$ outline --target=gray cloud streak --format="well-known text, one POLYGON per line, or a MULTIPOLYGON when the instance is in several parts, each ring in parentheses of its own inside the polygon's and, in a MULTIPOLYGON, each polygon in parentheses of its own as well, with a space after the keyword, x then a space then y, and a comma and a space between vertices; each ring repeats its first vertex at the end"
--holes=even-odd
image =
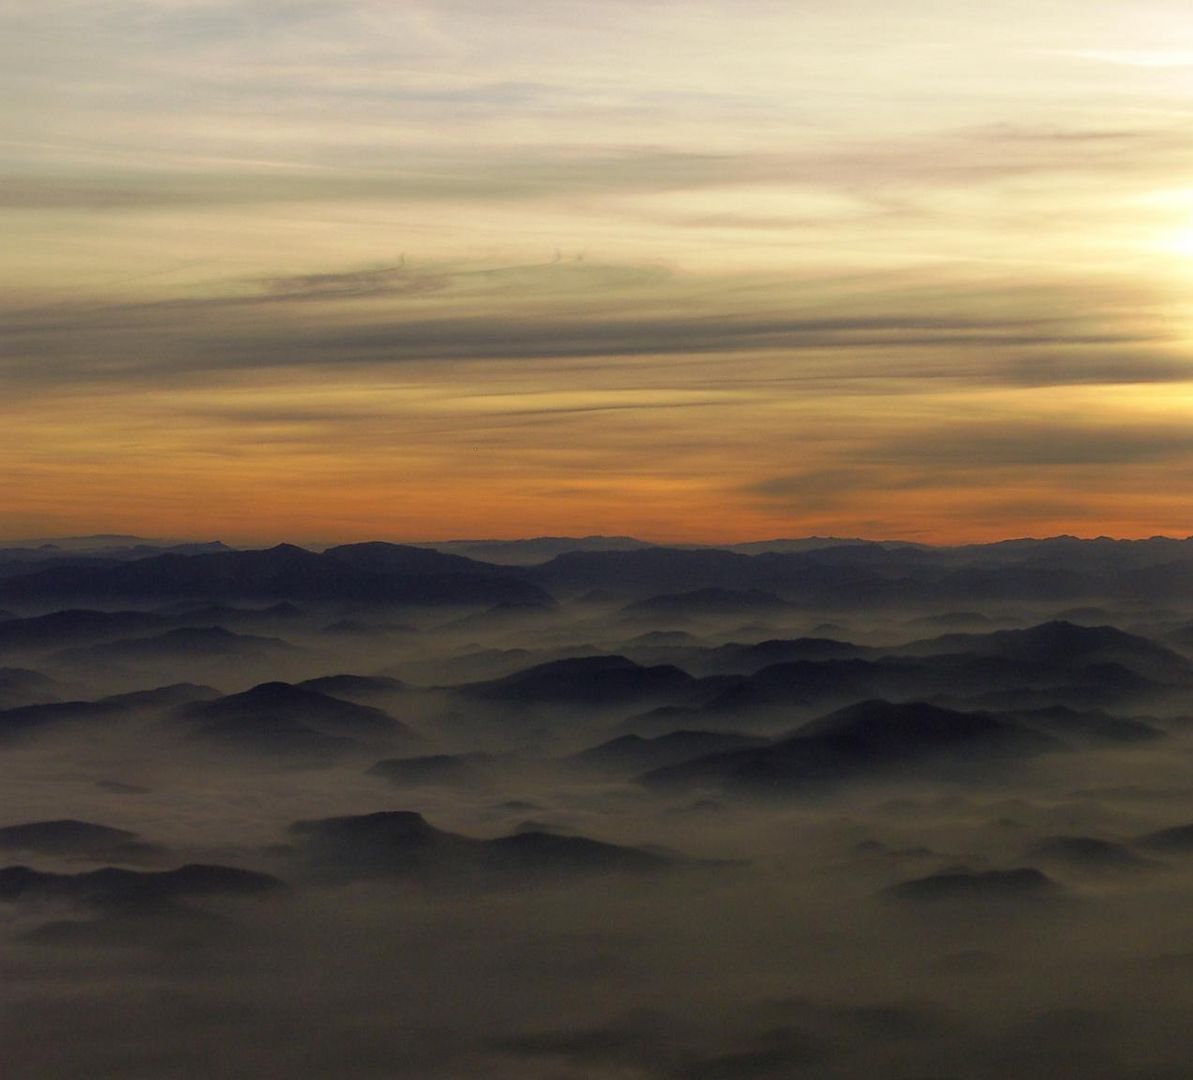
POLYGON ((470 311, 379 319, 376 313, 326 307, 324 315, 310 303, 442 293, 451 288, 450 275, 391 269, 270 279, 265 293, 248 297, 28 312, 10 317, 4 365, 10 376, 31 384, 81 378, 132 380, 247 368, 379 368, 421 361, 532 360, 766 353, 845 354, 832 369, 805 371, 805 376, 847 381, 852 377, 945 378, 1023 385, 1182 381, 1190 376, 1182 359, 1143 352, 1167 344, 1168 336, 1160 325, 1114 330, 1080 316, 897 313, 774 316, 733 311, 685 316, 651 313, 649 295, 624 302, 616 315, 602 309, 570 315, 564 310, 542 312, 478 313, 470 311), (881 349, 957 353, 946 361, 872 358, 881 349), (1093 364, 1067 350, 1097 348, 1093 364), (867 358, 853 371, 848 353, 867 358))

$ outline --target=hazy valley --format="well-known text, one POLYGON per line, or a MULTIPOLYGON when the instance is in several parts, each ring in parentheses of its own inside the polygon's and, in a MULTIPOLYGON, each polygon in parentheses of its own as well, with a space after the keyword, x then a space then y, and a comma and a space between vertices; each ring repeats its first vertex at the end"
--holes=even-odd
POLYGON ((720 1080, 790 1076, 1167 1078, 1188 1077, 1193 857, 1193 542, 1046 540, 956 548, 833 542, 677 549, 608 540, 488 543, 483 551, 379 544, 239 551, 208 544, 170 549, 102 538, 0 552, 0 746, 5 772, 0 821, 4 1048, 14 1077, 495 1077, 720 1080))

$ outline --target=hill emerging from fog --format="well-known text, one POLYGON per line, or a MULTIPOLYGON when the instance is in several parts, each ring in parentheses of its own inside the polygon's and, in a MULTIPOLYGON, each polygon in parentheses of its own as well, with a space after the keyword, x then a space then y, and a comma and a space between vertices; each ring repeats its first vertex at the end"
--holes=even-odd
POLYGON ((913 771, 927 776, 980 771, 1059 749, 1064 745, 1051 736, 1006 717, 982 713, 964 713, 921 702, 899 703, 875 700, 854 705, 805 724, 788 737, 766 746, 722 751, 647 772, 642 779, 655 788, 713 787, 757 794, 777 793, 899 771, 913 771))
POLYGON ((343 699, 310 688, 280 682, 258 684, 243 692, 185 705, 176 710, 175 720, 189 728, 193 737, 223 743, 231 749, 238 746, 280 752, 290 749, 346 748, 356 742, 397 741, 409 746, 417 746, 421 741, 419 736, 406 725, 381 709, 343 699))
POLYGON ((505 878, 517 883, 534 877, 588 875, 605 873, 638 874, 664 869, 672 860, 648 851, 577 836, 561 836, 539 831, 526 831, 491 839, 477 839, 441 830, 429 824, 420 814, 409 811, 389 811, 370 814, 294 822, 290 831, 297 844, 297 854, 323 876, 343 880, 383 877, 414 877, 421 880, 474 881, 505 878))
POLYGON ((115 536, 0 554, 0 1004, 9 1072, 23 1077, 196 1075, 228 1061, 230 1074, 454 1080, 460 1076, 672 1080, 805 1076, 1156 1080, 1188 1071, 1188 911, 1193 885, 1193 553, 1190 541, 1032 540, 954 547, 815 538, 712 547, 597 537, 239 550, 115 536))

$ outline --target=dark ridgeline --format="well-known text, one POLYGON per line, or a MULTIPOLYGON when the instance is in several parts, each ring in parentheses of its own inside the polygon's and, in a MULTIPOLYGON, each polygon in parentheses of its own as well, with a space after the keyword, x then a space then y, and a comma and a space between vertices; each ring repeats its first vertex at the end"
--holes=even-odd
POLYGON ((976 871, 964 870, 937 874, 900 883, 888 889, 886 895, 894 900, 919 902, 986 902, 1035 901, 1054 898, 1059 892, 1059 886, 1039 870, 1031 867, 1022 867, 1006 870, 976 871))
POLYGON ((92 600, 263 599, 304 601, 411 604, 464 604, 512 602, 548 603, 548 598, 539 588, 508 569, 410 546, 378 543, 347 545, 316 553, 286 543, 264 551, 225 551, 193 555, 155 554, 124 563, 100 566, 52 565, 0 581, 0 595, 15 603, 43 603, 72 597, 92 600))
POLYGON ((0 899, 7 901, 58 899, 103 910, 120 909, 136 910, 155 909, 178 900, 221 895, 254 895, 282 889, 284 884, 272 876, 227 866, 189 864, 170 871, 136 871, 111 867, 74 874, 59 874, 36 871, 23 866, 12 866, 0 869, 0 899))
POLYGON ((647 785, 662 787, 715 786, 749 793, 792 792, 818 784, 844 781, 865 775, 917 768, 948 777, 952 771, 977 772, 1001 766, 1007 762, 1062 748, 1058 740, 1003 717, 981 713, 962 713, 920 702, 896 704, 877 700, 854 705, 802 726, 791 736, 765 746, 727 750, 648 772, 642 778, 647 785))
MULTIPOLYGON (((570 549, 564 539, 510 556, 510 562, 488 562, 426 547, 377 542, 342 545, 317 553, 287 543, 259 551, 230 550, 213 544, 166 549, 144 546, 80 563, 67 552, 43 552, 35 561, 21 560, 0 548, 0 595, 9 606, 77 598, 102 599, 172 597, 210 600, 249 599, 550 606, 552 595, 570 599, 598 592, 631 605, 631 614, 706 613, 717 610, 782 610, 787 604, 869 610, 927 603, 941 609, 929 619, 948 619, 947 604, 970 603, 958 613, 972 619, 978 602, 1103 603, 1110 599, 1163 603, 1193 587, 1193 541, 1162 538, 1137 541, 1059 537, 948 548, 900 543, 823 540, 810 547, 784 541, 722 548, 669 548, 628 541, 601 550, 579 541, 570 549), (526 551, 537 550, 537 561, 529 562, 526 551)), ((501 544, 493 542, 480 548, 500 556, 501 544)))
POLYGON ((165 854, 165 849, 142 841, 132 831, 71 819, 25 823, 0 827, 0 850, 29 852, 44 855, 84 856, 115 861, 142 861, 165 854))
POLYGON ((766 739, 734 733, 677 730, 651 739, 632 734, 623 735, 573 756, 570 760, 583 767, 629 774, 664 768, 712 755, 731 753, 766 745, 766 739))
POLYGON ((531 701, 572 701, 592 705, 604 705, 638 701, 652 697, 685 694, 695 681, 686 672, 669 665, 643 667, 621 656, 613 655, 553 661, 531 667, 499 679, 456 687, 456 693, 486 700, 526 702, 531 701))
POLYGON ((340 674, 309 679, 297 684, 300 689, 312 691, 364 704, 379 699, 383 700, 406 689, 406 684, 397 679, 381 676, 364 676, 348 674, 340 674))
POLYGON ((342 699, 305 686, 270 681, 240 693, 183 705, 173 711, 172 723, 184 729, 190 739, 225 748, 266 755, 297 755, 317 760, 371 747, 399 746, 411 749, 424 745, 421 735, 380 708, 342 699))
POLYGON ((365 815, 296 822, 289 830, 296 840, 299 856, 316 876, 347 880, 395 877, 433 883, 505 883, 521 886, 529 879, 612 873, 639 874, 660 871, 675 861, 660 854, 577 836, 566 836, 540 831, 523 831, 484 841, 433 828, 418 812, 390 811, 365 815))
POLYGON ((286 653, 294 653, 294 647, 277 638, 236 633, 219 626, 174 628, 153 636, 120 639, 64 650, 53 657, 57 662, 71 664, 99 663, 124 664, 200 657, 213 658, 238 657, 250 653, 265 661, 273 657, 284 658, 286 653))

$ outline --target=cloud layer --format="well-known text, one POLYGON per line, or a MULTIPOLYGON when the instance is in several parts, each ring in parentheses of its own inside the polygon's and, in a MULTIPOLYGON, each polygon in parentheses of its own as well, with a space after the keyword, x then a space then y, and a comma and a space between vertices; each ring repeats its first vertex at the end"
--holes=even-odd
POLYGON ((1190 470, 1188 265, 1193 253, 1185 68, 1170 45, 1180 12, 1166 3, 1001 8, 896 4, 622 4, 428 3, 246 4, 131 0, 106 6, 10 4, 0 21, 7 140, 0 147, 5 405, 0 447, 12 467, 0 535, 120 528, 173 533, 212 529, 236 538, 602 531, 701 540, 826 530, 956 539, 1015 532, 1188 531, 1172 484, 1190 470))

